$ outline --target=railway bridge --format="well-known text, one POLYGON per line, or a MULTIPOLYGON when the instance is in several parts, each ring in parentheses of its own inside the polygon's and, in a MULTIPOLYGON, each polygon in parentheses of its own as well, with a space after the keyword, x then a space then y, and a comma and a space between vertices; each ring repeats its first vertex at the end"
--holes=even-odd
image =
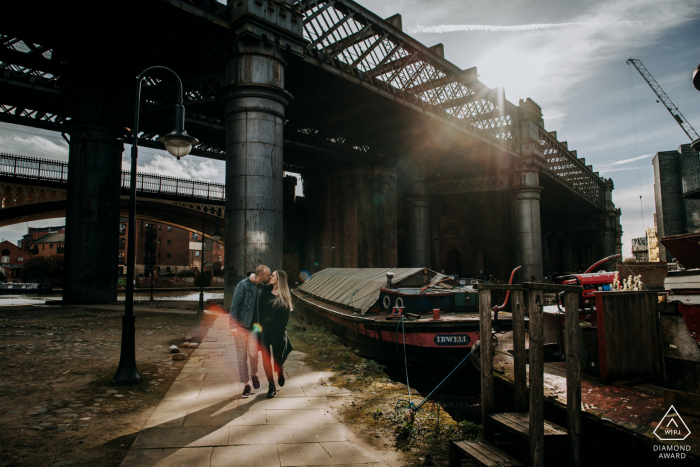
MULTIPOLYGON (((445 58, 441 43, 427 47, 403 32, 400 14, 382 19, 352 0, 124 0, 96 9, 91 1, 77 0, 69 6, 53 3, 38 9, 24 1, 6 7, 9 20, 0 31, 0 121, 61 132, 70 140, 66 202, 67 242, 84 246, 68 249, 65 301, 107 301, 116 298, 116 274, 100 258, 117 257, 115 236, 122 176, 121 155, 132 130, 134 77, 152 64, 172 68, 183 78, 188 131, 201 141, 191 154, 226 161, 226 298, 244 273, 260 262, 275 268, 316 270, 327 266, 349 267, 425 266, 463 276, 494 275, 504 277, 513 266, 522 265, 521 279, 529 280, 575 269, 620 249, 620 213, 612 201, 613 182, 600 176, 544 126, 540 107, 529 99, 509 103, 503 89, 491 89, 479 81, 476 68, 460 69, 445 58), (285 183, 284 170, 302 174, 305 197, 295 199, 292 179, 285 183), (102 266, 102 275, 87 274, 102 266)), ((157 137, 170 131, 177 86, 156 72, 143 83, 140 145, 158 148, 157 137)))
MULTIPOLYGON (((68 205, 68 164, 61 161, 6 154, 0 154, 0 227, 23 222, 65 217, 68 205)), ((137 218, 165 223, 196 232, 207 237, 215 230, 218 221, 223 224, 225 212, 225 186, 221 184, 189 179, 169 177, 140 172, 137 176, 137 218), (205 228, 201 232, 204 217, 205 228)), ((123 170, 121 178, 120 198, 118 202, 121 217, 128 217, 128 203, 131 178, 129 170, 123 170)), ((226 227, 222 225, 219 229, 223 233, 226 227)))

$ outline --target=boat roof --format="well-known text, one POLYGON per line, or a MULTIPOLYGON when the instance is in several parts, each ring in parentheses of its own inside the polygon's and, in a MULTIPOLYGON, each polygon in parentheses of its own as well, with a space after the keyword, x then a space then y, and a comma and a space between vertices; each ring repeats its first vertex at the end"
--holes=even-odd
POLYGON ((387 285, 386 273, 390 272, 394 273, 392 284, 396 286, 423 286, 426 282, 431 283, 449 277, 426 268, 327 268, 312 275, 299 289, 318 298, 349 307, 363 314, 375 304, 379 298, 381 289, 387 285))

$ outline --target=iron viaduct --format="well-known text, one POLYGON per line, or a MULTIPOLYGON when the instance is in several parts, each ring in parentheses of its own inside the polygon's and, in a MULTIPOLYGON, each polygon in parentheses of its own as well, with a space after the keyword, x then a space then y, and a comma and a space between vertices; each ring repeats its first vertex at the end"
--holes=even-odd
MULTIPOLYGON (((621 250, 620 212, 612 202, 613 180, 602 178, 554 133, 545 130, 540 107, 528 98, 512 105, 501 89, 490 89, 478 80, 476 68, 462 70, 445 59, 441 43, 428 48, 403 32, 400 14, 384 20, 351 0, 124 0, 95 8, 94 2, 78 0, 67 6, 58 2, 43 4, 40 12, 29 2, 8 5, 0 36, 0 121, 61 132, 70 142, 65 210, 67 219, 65 300, 73 303, 116 300, 116 269, 104 258, 117 258, 117 230, 122 200, 122 152, 131 135, 134 77, 152 64, 173 68, 184 80, 187 130, 201 141, 191 154, 225 161, 225 259, 227 299, 243 274, 259 263, 295 271, 339 267, 427 266, 463 277, 485 275, 505 277, 512 267, 522 264, 521 281, 574 270, 621 250), (284 177, 284 170, 302 174, 305 197, 294 199, 294 180, 284 177)), ((143 84, 140 145, 160 148, 155 139, 171 130, 176 86, 156 73, 143 84)), ((154 216, 166 215, 167 209, 150 208, 154 216)))

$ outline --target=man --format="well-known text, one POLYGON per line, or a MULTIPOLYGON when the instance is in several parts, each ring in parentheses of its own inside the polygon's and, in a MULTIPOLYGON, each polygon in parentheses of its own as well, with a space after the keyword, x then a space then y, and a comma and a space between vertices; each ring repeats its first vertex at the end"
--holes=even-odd
POLYGON ((230 311, 230 327, 235 339, 238 359, 238 365, 240 381, 246 384, 242 395, 245 399, 251 395, 251 383, 256 390, 261 386, 256 374, 258 369, 258 354, 259 346, 257 335, 258 330, 254 328, 257 317, 258 302, 262 289, 261 284, 268 283, 270 276, 270 270, 267 266, 259 265, 256 269, 254 274, 238 283, 235 290, 230 311), (247 365, 250 358, 250 373, 247 365))

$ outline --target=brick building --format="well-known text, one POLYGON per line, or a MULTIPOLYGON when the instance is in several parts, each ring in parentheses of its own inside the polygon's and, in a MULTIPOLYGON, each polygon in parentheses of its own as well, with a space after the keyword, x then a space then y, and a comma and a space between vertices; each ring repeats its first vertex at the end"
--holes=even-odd
MULTIPOLYGON (((219 243, 215 243, 210 239, 205 239, 204 246, 204 269, 207 273, 212 270, 221 270, 224 263, 224 246, 219 243)), ((189 232, 189 254, 190 260, 189 265, 191 269, 199 270, 202 264, 201 258, 202 240, 201 235, 195 232, 189 232)))
MULTIPOLYGON (((657 152, 652 161, 654 169, 654 186, 656 213, 655 220, 658 238, 662 239, 666 236, 700 232, 700 199, 694 199, 687 197, 694 186, 686 182, 696 179, 700 171, 700 163, 697 152, 692 149, 690 144, 684 144, 674 151, 657 152), (684 177, 687 185, 684 190, 684 177)), ((671 254, 666 252, 665 248, 659 241, 659 261, 669 261, 673 258, 671 254)))
POLYGON ((30 246, 30 253, 34 256, 39 256, 48 258, 50 257, 54 257, 58 259, 63 259, 65 250, 65 232, 53 233, 41 236, 36 240, 33 241, 30 246))
MULTIPOLYGON (((157 274, 173 273, 190 268, 189 245, 190 231, 166 224, 146 220, 136 219, 136 246, 135 253, 136 257, 135 270, 136 275, 149 275, 151 266, 157 274)), ((118 269, 120 275, 126 274, 128 239, 128 218, 120 218, 118 269)))
POLYGON ((50 234, 61 233, 65 233, 65 226, 56 226, 52 227, 28 227, 28 233, 23 236, 20 240, 18 244, 19 247, 27 252, 29 252, 32 247, 32 243, 42 237, 50 234))
POLYGON ((0 272, 4 274, 6 282, 16 282, 21 280, 21 271, 23 266, 28 260, 31 255, 27 252, 23 250, 18 246, 9 241, 2 241, 0 244, 0 272))

